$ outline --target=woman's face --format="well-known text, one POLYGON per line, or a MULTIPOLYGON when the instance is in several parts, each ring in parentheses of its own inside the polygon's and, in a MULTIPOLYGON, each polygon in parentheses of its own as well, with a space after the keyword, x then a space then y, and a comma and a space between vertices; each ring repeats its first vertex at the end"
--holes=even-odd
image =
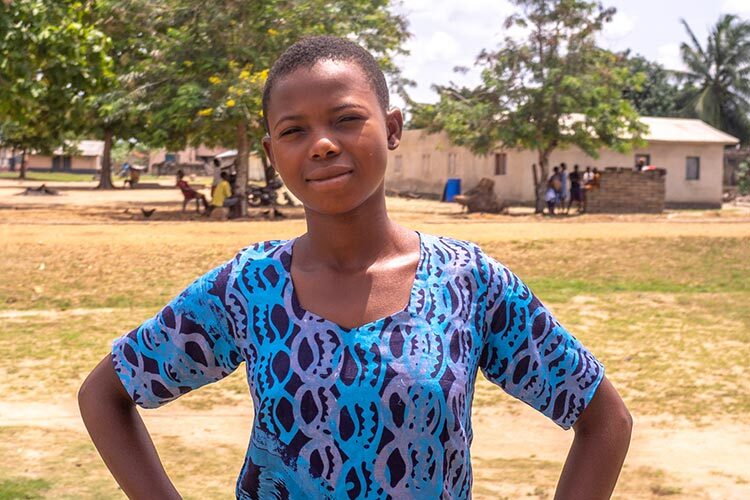
POLYGON ((303 203, 307 209, 330 215, 346 213, 355 209, 373 196, 381 196, 387 160, 387 149, 396 149, 401 136, 402 118, 399 110, 384 112, 371 85, 359 66, 351 61, 320 61, 310 68, 300 68, 278 80, 271 92, 268 107, 269 134, 264 141, 264 147, 271 163, 279 173, 287 186, 303 203))

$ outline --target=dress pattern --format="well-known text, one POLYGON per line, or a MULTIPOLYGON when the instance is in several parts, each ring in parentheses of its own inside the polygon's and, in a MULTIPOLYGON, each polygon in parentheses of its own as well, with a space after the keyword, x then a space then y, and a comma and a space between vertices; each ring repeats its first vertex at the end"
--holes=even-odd
POLYGON ((234 259, 200 277, 154 317, 113 343, 112 358, 115 370, 134 401, 145 408, 156 408, 191 390, 223 378, 244 362, 255 411, 251 440, 235 491, 238 498, 471 498, 472 475, 469 451, 472 439, 471 406, 478 370, 510 394, 537 409, 563 428, 571 427, 595 393, 604 373, 603 366, 562 326, 519 278, 472 243, 420 234, 420 257, 408 305, 402 311, 355 328, 347 329, 304 309, 297 300, 290 274, 294 240, 263 242, 242 250, 234 259))

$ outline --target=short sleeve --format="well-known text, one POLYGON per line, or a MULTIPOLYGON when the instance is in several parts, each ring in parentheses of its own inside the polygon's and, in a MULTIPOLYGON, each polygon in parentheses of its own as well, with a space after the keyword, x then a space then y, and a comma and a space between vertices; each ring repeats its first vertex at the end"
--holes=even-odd
POLYGON ((223 300, 230 264, 226 264, 211 271, 196 280, 152 318, 146 321, 139 327, 114 341, 111 355, 115 371, 135 403, 146 408, 158 407, 194 389, 219 380, 233 372, 241 362, 241 355, 233 338, 231 324, 223 300))
POLYGON ((480 363, 481 370, 488 379, 501 387, 508 393, 535 408, 566 430, 571 427, 591 400, 604 375, 604 367, 586 348, 557 321, 553 315, 518 277, 500 263, 488 258, 488 275, 489 282, 485 323, 485 342, 480 363))

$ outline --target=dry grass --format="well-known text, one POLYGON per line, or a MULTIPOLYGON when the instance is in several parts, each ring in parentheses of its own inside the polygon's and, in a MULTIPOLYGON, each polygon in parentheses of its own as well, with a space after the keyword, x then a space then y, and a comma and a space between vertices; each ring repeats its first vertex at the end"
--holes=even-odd
MULTIPOLYGON (((585 217, 551 221, 529 215, 488 217, 460 215, 455 206, 424 201, 389 200, 395 218, 421 231, 474 240, 521 275, 552 308, 564 324, 600 357, 634 415, 661 418, 670 425, 693 425, 726 418, 738 425, 750 424, 750 387, 746 384, 750 369, 750 262, 750 223, 745 212, 674 213, 663 216, 585 217)), ((201 273, 232 257, 237 250, 257 240, 291 237, 305 231, 300 209, 288 211, 293 220, 236 222, 212 223, 181 212, 167 189, 142 196, 122 191, 105 207, 87 192, 72 191, 63 200, 15 203, 0 184, 0 376, 3 380, 0 399, 15 404, 72 401, 83 377, 108 350, 111 339, 137 326, 201 273), (145 203, 158 207, 156 220, 143 221, 136 209, 145 203)), ((76 428, 28 425, 0 426, 0 498, 113 498, 116 487, 84 434, 76 428)), ((203 446, 192 437, 159 431, 154 434, 162 456, 179 487, 197 498, 230 497, 246 443, 211 442, 212 457, 194 453, 203 446)), ((565 453, 552 460, 527 454, 527 458, 474 455, 476 498, 551 497, 565 453)), ((685 483, 668 464, 639 462, 625 467, 616 498, 708 498, 709 483, 685 483)), ((212 415, 211 409, 247 406, 247 389, 241 370, 222 382, 183 397, 176 405, 183 414, 212 415)), ((511 419, 522 410, 499 397, 497 388, 480 380, 474 401, 478 409, 501 408, 511 419)), ((718 463, 712 480, 727 488, 742 488, 750 478, 718 463)))

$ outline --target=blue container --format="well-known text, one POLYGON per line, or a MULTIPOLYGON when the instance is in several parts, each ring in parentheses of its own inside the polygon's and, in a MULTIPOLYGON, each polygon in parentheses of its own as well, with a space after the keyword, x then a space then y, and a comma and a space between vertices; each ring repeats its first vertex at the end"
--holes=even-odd
POLYGON ((455 196, 461 193, 461 178, 449 178, 446 183, 444 190, 443 201, 450 202, 454 202, 455 196))

